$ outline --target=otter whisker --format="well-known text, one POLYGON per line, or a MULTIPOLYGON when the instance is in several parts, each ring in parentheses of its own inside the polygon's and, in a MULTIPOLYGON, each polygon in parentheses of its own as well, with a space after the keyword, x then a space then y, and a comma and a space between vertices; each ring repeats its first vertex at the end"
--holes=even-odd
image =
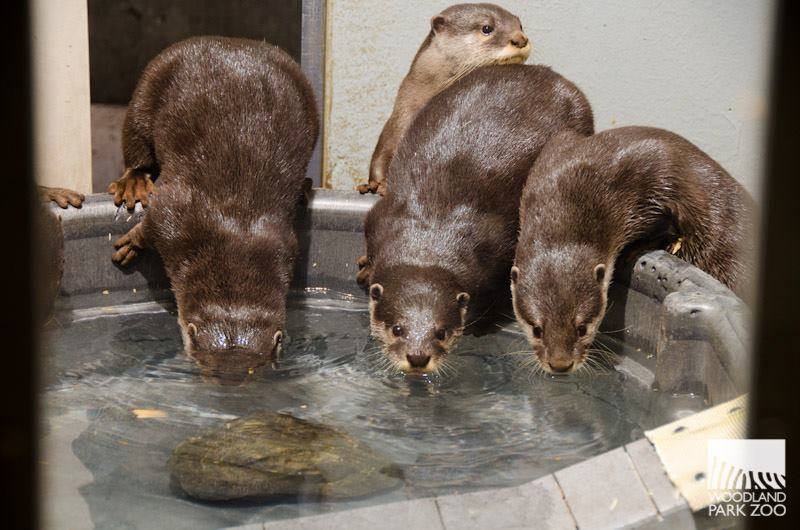
POLYGON ((600 348, 593 348, 589 349, 595 353, 596 353, 606 361, 612 364, 618 364, 620 359, 619 355, 601 342, 597 341, 592 346, 596 345, 600 348))
POLYGON ((486 309, 483 313, 473 320, 467 324, 466 324, 461 328, 464 329, 482 319, 492 308, 495 304, 496 303, 496 299, 492 301, 492 302, 486 309))
POLYGON ((632 328, 632 325, 626 327, 615 330, 602 330, 602 333, 608 334, 612 333, 616 333, 620 332, 627 331, 632 328))
POLYGON ((503 356, 526 355, 532 355, 535 353, 531 350, 520 350, 518 351, 506 352, 502 352, 498 355, 503 356))

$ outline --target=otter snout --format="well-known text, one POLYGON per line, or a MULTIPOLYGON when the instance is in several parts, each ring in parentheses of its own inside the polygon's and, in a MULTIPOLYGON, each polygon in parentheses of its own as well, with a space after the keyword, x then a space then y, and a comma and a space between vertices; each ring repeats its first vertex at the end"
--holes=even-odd
POLYGON ((566 373, 572 371, 576 363, 572 360, 550 360, 548 363, 550 370, 554 373, 566 373))
POLYGON ((429 354, 421 352, 414 352, 406 354, 406 359, 412 368, 421 369, 425 368, 429 364, 431 357, 429 354))
POLYGON ((256 370, 267 363, 268 357, 261 352, 245 348, 234 347, 207 351, 203 350, 190 352, 192 356, 200 366, 203 377, 206 381, 222 385, 228 385, 237 386, 245 382, 256 370))
POLYGON ((523 49, 530 43, 527 37, 523 32, 518 30, 512 33, 510 37, 510 41, 512 45, 518 48, 523 49))

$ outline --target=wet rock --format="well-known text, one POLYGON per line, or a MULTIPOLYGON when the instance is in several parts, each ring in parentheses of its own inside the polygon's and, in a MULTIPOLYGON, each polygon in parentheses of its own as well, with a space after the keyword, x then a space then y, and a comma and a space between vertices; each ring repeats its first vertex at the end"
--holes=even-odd
POLYGON ((290 415, 270 412, 261 412, 228 422, 222 427, 183 441, 174 450, 169 462, 169 466, 172 476, 189 496, 204 500, 264 499, 279 496, 293 496, 333 500, 361 497, 399 486, 402 482, 400 470, 387 458, 379 454, 358 440, 336 429, 296 418, 290 415))

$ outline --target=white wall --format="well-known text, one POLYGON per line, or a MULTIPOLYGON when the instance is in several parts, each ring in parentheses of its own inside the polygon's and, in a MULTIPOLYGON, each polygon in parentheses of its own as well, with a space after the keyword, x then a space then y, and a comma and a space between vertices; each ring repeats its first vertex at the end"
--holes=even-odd
MULTIPOLYGON (((593 106, 598 131, 618 126, 636 124, 663 127, 683 135, 711 155, 752 192, 758 193, 762 164, 761 147, 766 115, 773 2, 758 0, 503 0, 496 2, 519 16, 534 48, 529 63, 547 64, 577 84, 586 94, 593 106)), ((391 110, 396 91, 428 29, 430 17, 454 2, 414 0, 328 0, 329 35, 327 103, 326 180, 332 187, 348 189, 366 179, 369 160, 380 131, 391 110)))
POLYGON ((36 0, 31 3, 32 98, 34 137, 34 170, 37 183, 48 186, 69 188, 85 193, 92 193, 90 128, 90 99, 87 0, 62 0, 57 3, 46 0, 36 0))

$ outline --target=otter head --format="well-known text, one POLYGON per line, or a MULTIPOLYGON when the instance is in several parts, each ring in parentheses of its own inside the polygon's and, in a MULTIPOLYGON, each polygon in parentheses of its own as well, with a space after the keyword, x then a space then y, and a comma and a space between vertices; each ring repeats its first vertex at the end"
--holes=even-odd
POLYGON ((262 308, 242 306, 223 306, 216 303, 202 304, 196 311, 182 311, 179 320, 182 332, 186 354, 197 361, 204 375, 216 377, 219 381, 237 383, 242 381, 256 369, 278 358, 283 341, 284 316, 266 311, 262 308))
POLYGON ((443 364, 449 351, 453 348, 464 329, 470 295, 454 285, 445 271, 431 268, 417 268, 408 271, 388 270, 383 275, 375 274, 369 289, 372 336, 381 343, 385 354, 394 367, 407 372, 417 373, 436 372, 443 364))
POLYGON ((530 55, 531 45, 517 16, 496 5, 483 3, 479 4, 458 4, 447 8, 431 20, 432 44, 452 64, 459 66, 462 75, 474 68, 491 64, 506 64, 523 63, 530 55))
POLYGON ((520 260, 518 255, 517 263, 511 270, 511 284, 514 310, 517 320, 527 335, 539 365, 544 370, 551 373, 566 373, 576 371, 587 358, 592 343, 605 314, 608 287, 611 275, 610 267, 603 262, 594 251, 583 245, 536 252, 531 259, 520 260))
MULTIPOLYGON (((204 374, 236 380, 277 359, 283 341, 286 316, 286 301, 293 263, 293 245, 291 240, 287 243, 282 235, 285 231, 266 229, 259 235, 234 233, 235 221, 203 212, 203 216, 193 214, 180 225, 188 235, 175 238, 172 234, 163 244, 167 248, 165 265, 176 300, 185 353, 199 364, 204 374)), ((160 227, 170 226, 161 222, 160 227)))

